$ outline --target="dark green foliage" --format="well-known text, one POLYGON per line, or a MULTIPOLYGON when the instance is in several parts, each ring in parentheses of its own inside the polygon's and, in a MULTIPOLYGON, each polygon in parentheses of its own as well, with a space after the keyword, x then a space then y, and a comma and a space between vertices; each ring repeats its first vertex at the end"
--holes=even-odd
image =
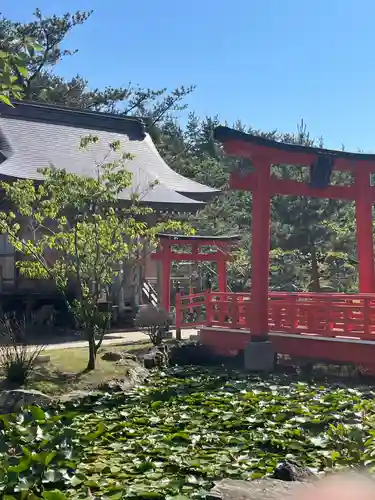
POLYGON ((286 460, 314 470, 326 470, 348 466, 365 466, 374 469, 374 448, 375 416, 372 391, 303 383, 292 378, 276 377, 261 379, 228 372, 221 368, 202 369, 185 366, 154 375, 146 386, 141 387, 124 396, 99 395, 79 404, 46 412, 37 407, 32 407, 21 415, 0 417, 1 448, 0 461, 0 487, 2 499, 6 493, 17 498, 64 498, 73 500, 90 497, 109 498, 204 498, 215 480, 223 477, 250 479, 272 474, 279 463, 286 460), (26 492, 36 495, 26 497, 26 492))

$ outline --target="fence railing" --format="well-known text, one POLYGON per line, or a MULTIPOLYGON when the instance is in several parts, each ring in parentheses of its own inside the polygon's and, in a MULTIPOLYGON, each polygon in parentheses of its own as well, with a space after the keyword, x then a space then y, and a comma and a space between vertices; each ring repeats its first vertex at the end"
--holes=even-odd
MULTIPOLYGON (((269 292, 269 313, 268 328, 270 333, 274 332, 300 335, 319 335, 327 337, 347 337, 365 340, 375 340, 375 294, 308 293, 269 292)), ((253 316, 257 312, 252 310, 251 296, 247 293, 224 293, 205 291, 205 292, 188 295, 177 294, 176 299, 176 329, 200 326, 209 326, 245 330, 251 332, 253 316)))

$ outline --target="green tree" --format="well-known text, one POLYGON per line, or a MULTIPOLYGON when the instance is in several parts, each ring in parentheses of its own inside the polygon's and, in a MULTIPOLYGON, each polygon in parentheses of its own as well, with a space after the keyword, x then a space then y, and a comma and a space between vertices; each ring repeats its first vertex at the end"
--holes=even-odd
MULTIPOLYGON (((142 207, 139 202, 140 193, 132 198, 130 205, 120 201, 120 193, 131 186, 131 175, 126 169, 125 162, 129 160, 129 155, 121 153, 120 144, 116 142, 109 144, 110 156, 117 158, 110 162, 104 161, 97 165, 97 176, 92 178, 84 177, 51 167, 43 170, 44 182, 38 185, 29 180, 19 180, 13 183, 4 182, 0 185, 14 210, 0 213, 0 231, 7 234, 16 251, 25 257, 16 264, 23 275, 32 279, 51 279, 65 296, 69 284, 74 283, 77 296, 73 302, 67 302, 83 330, 89 345, 88 371, 94 369, 96 357, 109 323, 110 315, 100 310, 100 303, 104 293, 107 297, 111 287, 126 263, 136 263, 145 245, 149 247, 155 242, 157 232, 165 230, 185 230, 187 225, 169 220, 152 226, 147 223, 148 216, 153 213, 151 209, 142 207), (25 223, 29 227, 28 237, 24 237, 25 223)), ((81 148, 94 147, 98 140, 94 135, 82 140, 81 148)))
MULTIPOLYGON (((339 291, 344 291, 352 288, 355 272, 352 265, 349 273, 351 257, 355 251, 353 205, 344 201, 322 198, 315 198, 292 196, 276 196, 272 201, 273 217, 271 234, 273 265, 271 282, 276 289, 289 289, 292 283, 296 289, 316 292, 333 289, 339 291)), ((300 167, 278 165, 273 168, 273 174, 277 177, 296 180, 300 182, 309 182, 308 170, 300 167)), ((281 137, 286 142, 310 146, 325 147, 321 138, 318 143, 311 138, 303 122, 298 127, 297 134, 281 137)), ((349 173, 333 172, 331 180, 333 184, 349 183, 353 181, 349 173)))
POLYGON ((24 96, 24 88, 23 84, 24 80, 28 78, 28 64, 30 60, 40 49, 38 45, 34 43, 29 37, 17 38, 3 34, 0 38, 0 101, 12 107, 11 99, 21 100, 24 96))

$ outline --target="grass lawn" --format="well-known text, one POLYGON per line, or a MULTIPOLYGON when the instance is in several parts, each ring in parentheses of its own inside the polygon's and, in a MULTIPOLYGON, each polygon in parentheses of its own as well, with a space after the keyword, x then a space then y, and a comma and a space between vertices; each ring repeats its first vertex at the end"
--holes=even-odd
POLYGON ((104 353, 109 351, 121 352, 125 351, 130 354, 136 354, 150 348, 151 344, 145 342, 141 342, 130 345, 113 345, 103 346, 98 353, 96 370, 86 373, 84 371, 87 364, 88 354, 88 348, 71 348, 47 350, 40 355, 50 357, 50 362, 37 366, 35 372, 28 383, 27 388, 38 390, 47 394, 60 394, 80 390, 87 390, 95 388, 102 383, 111 380, 125 378, 127 368, 126 361, 120 364, 115 362, 104 361, 101 358, 104 353))

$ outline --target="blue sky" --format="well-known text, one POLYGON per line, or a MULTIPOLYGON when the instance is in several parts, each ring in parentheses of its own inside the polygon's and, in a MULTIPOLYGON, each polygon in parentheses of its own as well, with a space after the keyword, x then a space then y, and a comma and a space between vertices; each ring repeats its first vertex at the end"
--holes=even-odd
POLYGON ((375 151, 375 0, 158 0, 60 0, 53 2, 46 0, 2 0, 0 9, 6 17, 22 21, 29 20, 36 5, 46 14, 60 14, 65 11, 94 9, 93 17, 83 26, 79 27, 68 37, 68 47, 79 49, 79 53, 61 64, 58 70, 62 75, 71 76, 78 73, 90 80, 90 86, 123 85, 129 82, 155 88, 194 84, 198 87, 189 101, 189 108, 201 116, 218 114, 220 119, 232 122, 238 118, 256 128, 266 130, 295 131, 297 123, 303 118, 313 136, 323 135, 327 147, 339 148, 343 143, 347 150, 375 151))

